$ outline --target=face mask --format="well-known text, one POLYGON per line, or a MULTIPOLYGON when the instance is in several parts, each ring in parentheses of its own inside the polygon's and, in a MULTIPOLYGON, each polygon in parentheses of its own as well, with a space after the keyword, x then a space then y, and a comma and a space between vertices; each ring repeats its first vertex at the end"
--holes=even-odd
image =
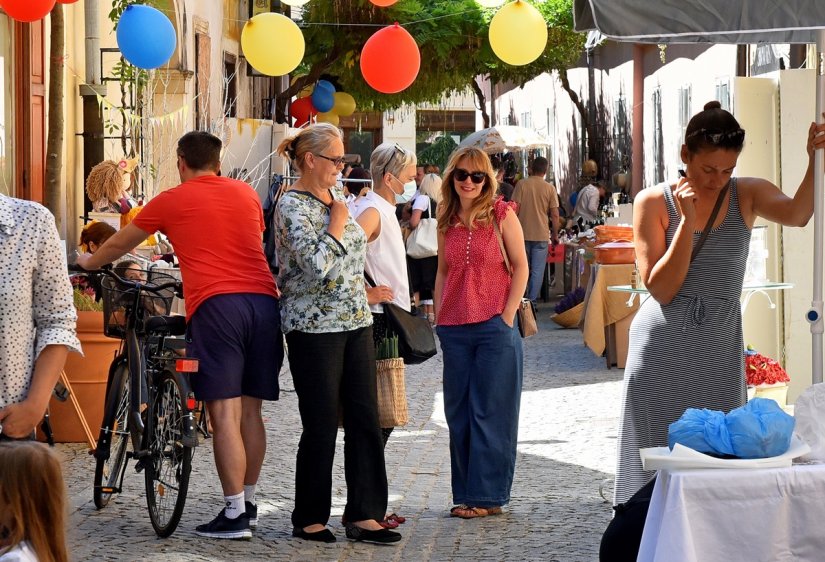
POLYGON ((408 202, 414 195, 417 188, 416 184, 414 179, 402 185, 405 189, 401 195, 396 194, 396 202, 400 204, 408 202))

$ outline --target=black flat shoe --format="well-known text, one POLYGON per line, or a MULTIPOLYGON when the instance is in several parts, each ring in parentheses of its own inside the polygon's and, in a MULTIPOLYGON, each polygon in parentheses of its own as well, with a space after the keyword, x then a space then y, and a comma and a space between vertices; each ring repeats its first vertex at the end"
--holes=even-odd
POLYGON ((328 529, 324 529, 320 531, 310 533, 305 531, 301 528, 295 527, 292 532, 293 537, 301 538, 305 540, 318 542, 331 543, 336 542, 336 536, 328 529))
POLYGON ((403 537, 398 533, 384 528, 378 530, 369 530, 363 529, 354 525, 347 525, 346 530, 346 534, 347 538, 357 541, 379 544, 389 544, 399 542, 403 537))

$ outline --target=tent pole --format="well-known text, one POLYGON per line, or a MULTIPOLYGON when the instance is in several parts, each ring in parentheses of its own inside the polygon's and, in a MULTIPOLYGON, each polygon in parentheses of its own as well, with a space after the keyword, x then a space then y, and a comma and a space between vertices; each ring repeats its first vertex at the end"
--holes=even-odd
MULTIPOLYGON (((812 308, 808 313, 808 320, 811 324, 812 342, 812 384, 823 383, 823 333, 824 329, 822 316, 823 312, 823 235, 825 231, 823 223, 825 216, 825 200, 823 200, 823 182, 825 182, 825 155, 822 150, 815 151, 814 171, 814 225, 813 296, 812 308)), ((816 102, 815 121, 819 123, 823 120, 822 114, 825 109, 825 30, 818 30, 817 35, 816 102)))

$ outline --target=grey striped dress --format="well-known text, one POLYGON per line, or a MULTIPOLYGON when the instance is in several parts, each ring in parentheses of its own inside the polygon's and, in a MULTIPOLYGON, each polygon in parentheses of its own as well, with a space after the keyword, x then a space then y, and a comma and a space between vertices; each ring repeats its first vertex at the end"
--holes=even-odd
MULTIPOLYGON (((622 400, 622 416, 620 420, 614 504, 624 503, 655 474, 642 470, 639 448, 667 445, 668 426, 690 407, 727 411, 745 404, 746 396, 740 299, 751 233, 740 212, 735 177, 731 182, 728 210, 722 223, 710 233, 695 260, 691 263, 685 280, 676 297, 668 305, 660 305, 654 298, 647 298, 639 309, 630 327, 628 356, 624 377, 622 400)), ((652 187, 664 191, 669 221, 665 243, 671 244, 680 220, 669 184, 652 187)), ((694 233, 694 244, 698 241, 699 233, 694 233)))

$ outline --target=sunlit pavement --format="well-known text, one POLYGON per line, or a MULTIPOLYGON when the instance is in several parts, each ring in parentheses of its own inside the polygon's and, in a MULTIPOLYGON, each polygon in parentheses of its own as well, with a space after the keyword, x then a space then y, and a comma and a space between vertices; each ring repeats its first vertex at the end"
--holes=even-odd
POLYGON ((600 485, 613 476, 621 371, 605 369, 605 362, 583 346, 580 331, 559 329, 548 319, 553 312, 549 304, 539 308, 540 334, 525 342, 525 371, 516 472, 511 501, 503 515, 467 521, 448 517, 451 505, 448 435, 442 409, 440 355, 419 366, 408 367, 406 380, 411 423, 394 431, 385 450, 390 490, 390 510, 408 518, 399 528, 404 540, 393 546, 374 546, 348 541, 339 522, 346 496, 343 474, 343 434, 339 432, 339 448, 336 456, 333 509, 330 525, 339 542, 322 546, 291 537, 290 512, 292 508, 295 453, 300 432, 297 399, 287 367, 281 374, 282 399, 264 406, 269 446, 258 493, 259 527, 251 542, 207 540, 194 534, 194 526, 212 519, 221 508, 221 491, 212 463, 210 440, 203 441, 196 453, 187 505, 177 532, 167 540, 155 537, 146 510, 143 475, 127 469, 124 492, 106 508, 97 512, 92 502, 93 459, 81 445, 57 445, 65 457, 64 467, 71 505, 69 538, 72 560, 198 560, 309 560, 527 560, 562 561, 597 560, 599 539, 612 514, 609 505, 599 494, 600 485))

